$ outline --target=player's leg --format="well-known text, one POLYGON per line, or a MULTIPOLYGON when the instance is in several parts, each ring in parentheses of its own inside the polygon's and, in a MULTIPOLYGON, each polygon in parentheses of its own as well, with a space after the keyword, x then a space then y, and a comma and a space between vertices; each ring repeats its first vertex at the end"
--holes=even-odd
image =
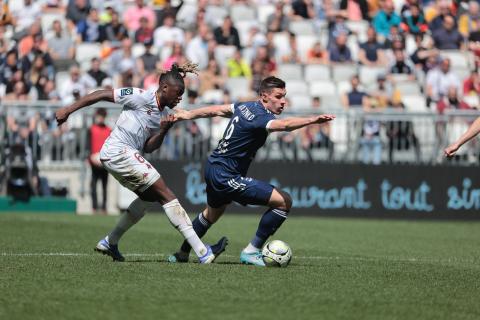
POLYGON ((192 222, 186 212, 180 204, 173 192, 168 188, 163 179, 160 177, 153 185, 139 195, 141 198, 148 201, 154 201, 156 200, 161 203, 168 218, 171 223, 183 236, 199 258, 201 263, 208 263, 213 261, 221 252, 214 252, 210 246, 206 246, 195 232, 192 226, 192 222))
MULTIPOLYGON (((223 214, 228 204, 224 204, 217 208, 214 208, 208 205, 206 209, 199 213, 196 217, 192 222, 193 229, 197 235, 201 238, 206 234, 209 229, 223 214)), ((179 251, 168 257, 168 261, 174 263, 178 262, 183 263, 189 262, 188 261, 191 248, 190 244, 186 241, 184 241, 179 251)), ((212 247, 212 251, 220 253, 224 251, 227 244, 228 244, 228 240, 224 237, 216 244, 212 247)))

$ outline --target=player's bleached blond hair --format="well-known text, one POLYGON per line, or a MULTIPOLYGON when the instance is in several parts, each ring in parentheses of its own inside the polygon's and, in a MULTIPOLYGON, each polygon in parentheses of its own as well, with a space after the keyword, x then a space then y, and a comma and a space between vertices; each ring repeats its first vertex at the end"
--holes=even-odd
POLYGON ((179 66, 176 63, 172 65, 171 70, 165 71, 160 74, 159 83, 171 83, 180 84, 184 85, 184 78, 190 73, 198 75, 198 64, 193 63, 188 61, 183 64, 179 66))

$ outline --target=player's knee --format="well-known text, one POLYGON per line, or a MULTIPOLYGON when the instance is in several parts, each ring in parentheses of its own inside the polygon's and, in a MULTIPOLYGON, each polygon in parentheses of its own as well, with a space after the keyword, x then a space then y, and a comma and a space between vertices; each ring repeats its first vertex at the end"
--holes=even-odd
POLYGON ((282 195, 284 199, 285 204, 285 210, 289 212, 292 207, 292 204, 293 202, 291 197, 289 193, 285 192, 282 192, 282 195))

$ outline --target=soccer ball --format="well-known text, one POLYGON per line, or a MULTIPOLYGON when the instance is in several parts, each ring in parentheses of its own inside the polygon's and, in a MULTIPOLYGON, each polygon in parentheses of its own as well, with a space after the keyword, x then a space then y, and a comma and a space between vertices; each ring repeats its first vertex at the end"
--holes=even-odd
POLYGON ((263 260, 267 266, 287 267, 290 262, 292 257, 292 250, 288 244, 280 240, 273 240, 266 244, 263 249, 262 253, 263 260))

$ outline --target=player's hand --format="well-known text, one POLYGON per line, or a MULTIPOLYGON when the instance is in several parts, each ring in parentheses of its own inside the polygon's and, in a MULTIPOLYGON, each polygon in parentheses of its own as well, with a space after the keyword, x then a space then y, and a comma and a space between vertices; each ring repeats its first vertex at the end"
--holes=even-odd
POLYGON ((186 110, 182 109, 174 109, 174 114, 173 114, 175 121, 189 120, 190 118, 190 112, 186 110))
POLYGON ((55 113, 55 116, 57 123, 58 126, 60 126, 67 121, 68 117, 69 117, 70 113, 67 107, 66 107, 58 109, 55 113))
POLYGON ((322 115, 318 116, 318 117, 316 122, 319 123, 324 123, 332 120, 336 118, 334 115, 322 115))
POLYGON ((446 148, 444 149, 444 153, 446 157, 453 157, 456 153, 460 147, 458 144, 454 143, 455 144, 452 144, 446 148))
POLYGON ((161 130, 168 131, 173 125, 176 121, 174 115, 170 114, 165 117, 161 119, 161 121, 160 126, 161 130))

